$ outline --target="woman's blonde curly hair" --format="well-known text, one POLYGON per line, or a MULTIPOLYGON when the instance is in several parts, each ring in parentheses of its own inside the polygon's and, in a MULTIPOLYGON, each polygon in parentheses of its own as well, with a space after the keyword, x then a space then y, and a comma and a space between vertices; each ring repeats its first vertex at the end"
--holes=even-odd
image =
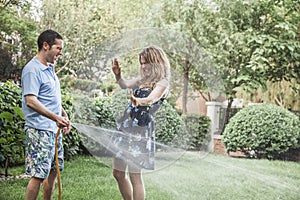
POLYGON ((139 60, 141 64, 141 55, 145 59, 146 63, 147 64, 151 65, 151 77, 149 78, 145 77, 144 73, 143 75, 143 70, 140 70, 141 76, 140 84, 141 83, 149 82, 154 83, 156 83, 161 80, 166 79, 169 83, 170 79, 170 64, 168 59, 164 51, 160 48, 156 46, 148 46, 143 49, 139 55, 139 60))

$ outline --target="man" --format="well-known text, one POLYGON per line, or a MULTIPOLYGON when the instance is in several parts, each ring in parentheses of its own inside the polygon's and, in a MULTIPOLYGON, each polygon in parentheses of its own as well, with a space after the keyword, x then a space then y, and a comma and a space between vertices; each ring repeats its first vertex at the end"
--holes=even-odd
MULTIPOLYGON (((55 182, 57 174, 55 170, 55 139, 58 128, 62 128, 65 133, 69 133, 70 129, 70 122, 66 113, 61 104, 61 99, 60 84, 54 70, 54 64, 62 53, 63 45, 63 39, 60 34, 52 30, 46 30, 40 34, 37 41, 38 45, 38 52, 36 56, 26 64, 22 71, 22 109, 26 120, 25 124, 26 140, 26 174, 30 175, 31 177, 26 190, 26 200, 37 199, 41 183, 43 183, 44 195, 44 199, 52 199, 52 195, 55 187, 55 182)), ((59 141, 59 163, 60 171, 63 171, 63 155, 62 138, 60 134, 59 141)))

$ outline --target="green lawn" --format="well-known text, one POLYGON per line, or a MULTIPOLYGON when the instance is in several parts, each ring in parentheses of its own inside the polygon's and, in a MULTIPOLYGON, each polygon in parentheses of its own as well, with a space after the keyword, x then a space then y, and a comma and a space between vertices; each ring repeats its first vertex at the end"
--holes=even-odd
MULTIPOLYGON (((144 174, 144 179, 146 187, 147 200, 251 200, 272 200, 276 199, 295 200, 300 199, 300 163, 279 161, 241 159, 228 157, 222 155, 210 154, 201 159, 197 153, 187 152, 175 162, 173 162, 169 165, 153 172, 148 172, 144 174)), ((104 165, 96 159, 91 157, 81 156, 74 160, 65 163, 65 169, 62 174, 63 192, 63 200, 117 200, 121 199, 116 183, 111 173, 111 168, 104 165)), ((24 199, 25 191, 28 179, 0 181, 1 200, 13 200, 24 199)), ((10 173, 15 174, 21 173, 23 168, 18 167, 9 171, 10 173)), ((54 199, 57 199, 58 190, 56 189, 54 199)))

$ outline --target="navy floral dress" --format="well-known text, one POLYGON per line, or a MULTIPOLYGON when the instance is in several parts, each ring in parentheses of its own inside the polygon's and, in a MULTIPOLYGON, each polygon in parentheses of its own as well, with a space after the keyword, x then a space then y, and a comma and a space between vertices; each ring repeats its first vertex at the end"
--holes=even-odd
MULTIPOLYGON (((155 134, 153 116, 155 112, 159 109, 165 99, 163 98, 158 101, 148 106, 139 106, 135 107, 131 104, 124 112, 123 116, 117 121, 117 130, 122 131, 123 134, 118 134, 113 140, 114 145, 118 147, 118 149, 115 155, 115 158, 122 159, 126 161, 135 167, 140 169, 142 168, 152 170, 154 169, 155 153, 155 134)), ((151 92, 153 88, 147 87, 143 87, 134 89, 133 94, 136 97, 140 98, 144 98, 148 96, 151 92)))

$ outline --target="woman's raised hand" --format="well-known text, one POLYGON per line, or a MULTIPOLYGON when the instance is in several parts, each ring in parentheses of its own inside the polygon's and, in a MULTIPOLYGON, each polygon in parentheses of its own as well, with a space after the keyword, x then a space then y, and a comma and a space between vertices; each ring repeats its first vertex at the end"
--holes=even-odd
POLYGON ((112 69, 113 73, 117 76, 120 76, 121 72, 121 67, 120 69, 119 63, 117 59, 118 58, 114 58, 112 61, 112 69))

